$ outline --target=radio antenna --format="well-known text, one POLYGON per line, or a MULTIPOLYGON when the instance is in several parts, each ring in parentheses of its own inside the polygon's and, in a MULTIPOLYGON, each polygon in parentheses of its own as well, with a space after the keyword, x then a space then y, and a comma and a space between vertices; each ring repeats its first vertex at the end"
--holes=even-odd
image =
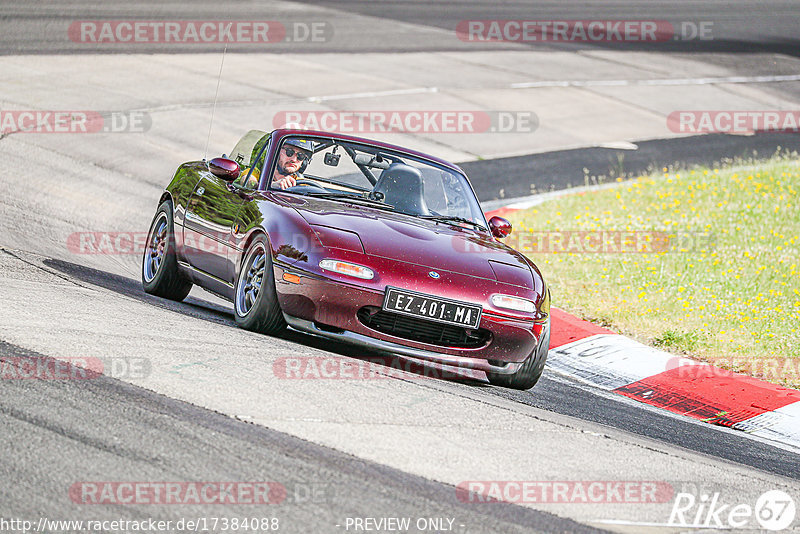
POLYGON ((226 42, 223 52, 218 78, 212 110, 207 141, 204 153, 203 161, 206 161, 208 148, 209 147, 211 134, 218 95, 221 80, 221 76, 223 69, 224 61, 227 49, 227 44, 226 42))

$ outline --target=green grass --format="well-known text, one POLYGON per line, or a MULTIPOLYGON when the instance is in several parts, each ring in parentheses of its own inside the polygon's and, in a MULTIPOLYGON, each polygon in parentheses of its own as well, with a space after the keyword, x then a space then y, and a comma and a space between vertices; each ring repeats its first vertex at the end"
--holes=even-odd
POLYGON ((703 334, 697 331, 685 332, 670 330, 666 330, 661 335, 654 338, 653 343, 656 347, 661 347, 670 350, 676 350, 685 353, 690 353, 696 350, 702 345, 703 334))
POLYGON ((683 172, 644 176, 605 189, 567 195, 510 216, 515 229, 508 243, 533 258, 550 284, 554 305, 580 316, 605 322, 617 331, 666 350, 689 354, 698 359, 786 385, 800 386, 800 163, 796 154, 763 162, 716 169, 699 168, 683 172), (596 245, 605 238, 609 245, 605 253, 596 245))

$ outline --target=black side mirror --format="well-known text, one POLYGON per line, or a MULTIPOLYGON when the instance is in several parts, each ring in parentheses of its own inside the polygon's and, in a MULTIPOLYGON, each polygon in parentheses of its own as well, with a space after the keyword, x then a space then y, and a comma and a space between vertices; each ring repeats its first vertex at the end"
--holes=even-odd
POLYGON ((234 161, 225 157, 212 158, 208 163, 208 167, 212 174, 227 182, 231 182, 237 179, 240 173, 240 166, 234 161))

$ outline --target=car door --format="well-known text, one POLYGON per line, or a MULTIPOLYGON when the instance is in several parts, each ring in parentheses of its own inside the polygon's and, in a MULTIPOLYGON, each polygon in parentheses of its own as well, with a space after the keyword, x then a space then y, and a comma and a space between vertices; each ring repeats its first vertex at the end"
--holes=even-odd
POLYGON ((203 177, 196 185, 187 204, 183 235, 185 256, 186 260, 194 269, 212 277, 227 286, 232 286, 233 269, 229 262, 229 252, 232 246, 232 227, 239 211, 247 199, 236 186, 217 177, 210 173, 205 173, 203 177))

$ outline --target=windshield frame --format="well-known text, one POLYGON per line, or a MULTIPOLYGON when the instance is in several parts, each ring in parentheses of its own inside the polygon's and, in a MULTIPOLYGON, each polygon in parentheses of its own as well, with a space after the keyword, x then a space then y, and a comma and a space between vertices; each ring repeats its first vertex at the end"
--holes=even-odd
MULTIPOLYGON (((356 149, 367 148, 361 152, 376 154, 396 153, 399 157, 427 165, 434 168, 457 175, 467 185, 466 189, 471 195, 480 215, 478 221, 484 228, 479 228, 468 225, 468 228, 478 231, 490 232, 490 227, 470 180, 462 170, 453 164, 432 157, 425 154, 390 145, 375 144, 366 139, 332 136, 319 133, 305 133, 301 131, 283 131, 272 145, 272 138, 269 144, 271 149, 267 155, 271 158, 271 164, 263 167, 260 183, 264 185, 263 189, 273 193, 282 193, 300 196, 311 196, 299 191, 284 190, 272 187, 272 178, 278 161, 278 154, 285 141, 292 138, 308 139, 316 143, 322 143, 320 148, 315 147, 314 156, 335 144, 340 145, 347 155, 351 157, 351 145, 356 145, 356 149)), ((371 172, 371 168, 352 162, 364 173, 365 179, 374 185, 377 179, 371 172)), ((391 210, 391 213, 401 214, 424 220, 426 218, 400 211, 391 210)), ((347 202, 346 196, 342 196, 341 200, 332 198, 328 200, 347 202)), ((326 178, 316 177, 321 181, 326 178)), ((277 130, 272 134, 278 134, 277 130)), ((313 176, 308 177, 313 180, 313 176)))

